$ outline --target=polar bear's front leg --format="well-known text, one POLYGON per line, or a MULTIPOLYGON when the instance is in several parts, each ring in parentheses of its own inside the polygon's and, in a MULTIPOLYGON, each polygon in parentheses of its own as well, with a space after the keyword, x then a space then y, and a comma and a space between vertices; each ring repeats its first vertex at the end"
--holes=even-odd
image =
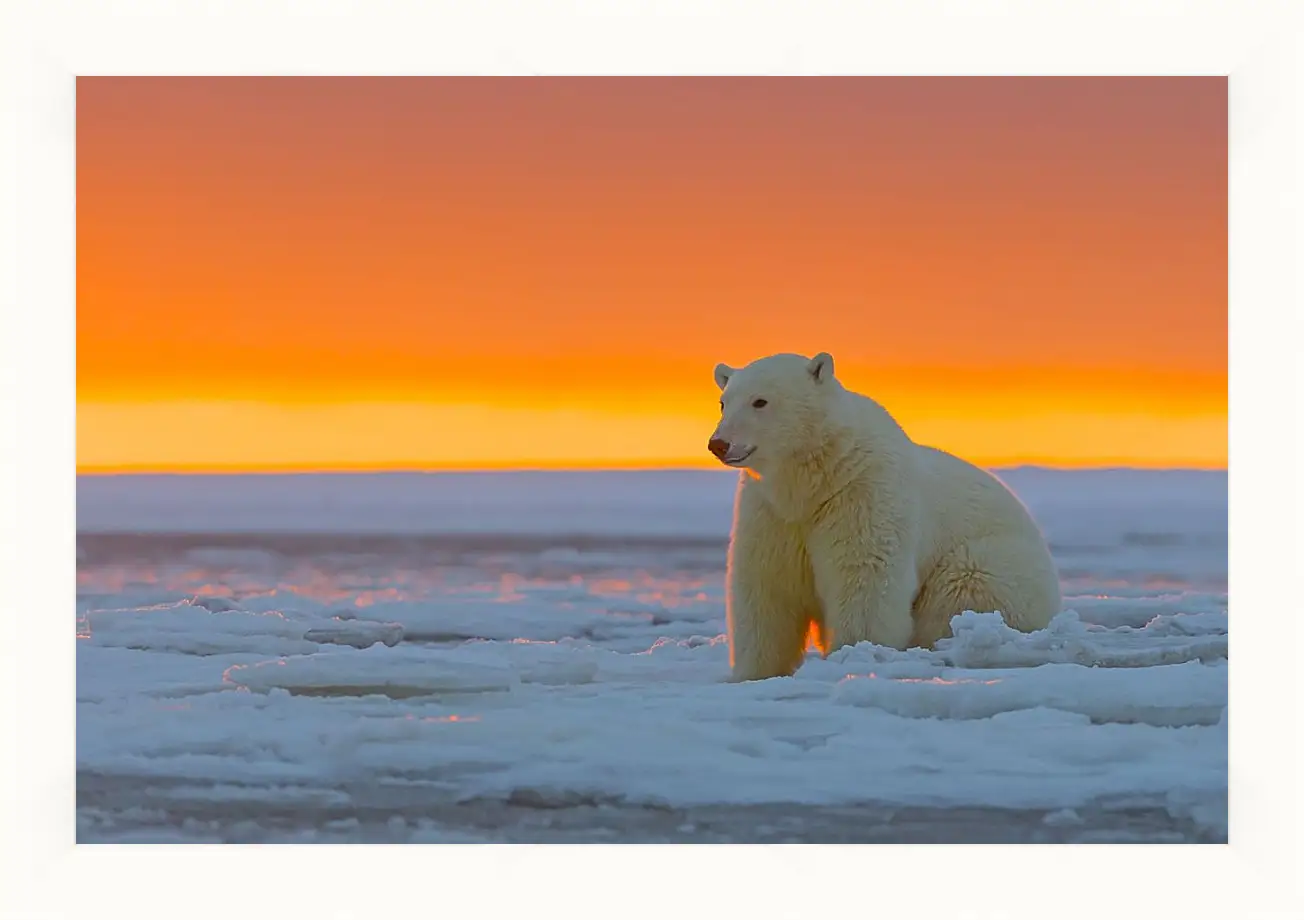
POLYGON ((916 591, 917 573, 913 555, 914 535, 909 516, 892 516, 881 512, 866 520, 849 515, 816 528, 810 538, 810 552, 816 591, 823 606, 826 654, 840 647, 866 641, 898 649, 908 648, 913 632, 912 604, 916 591))
POLYGON ((744 681, 791 675, 803 661, 811 622, 818 609, 807 554, 796 528, 778 518, 744 483, 740 486, 729 553, 726 586, 726 614, 732 681, 744 681))
POLYGON ((911 604, 915 592, 910 564, 884 564, 862 563, 853 565, 849 570, 832 570, 828 567, 817 568, 817 584, 824 606, 825 653, 863 641, 902 650, 909 646, 913 631, 911 604))

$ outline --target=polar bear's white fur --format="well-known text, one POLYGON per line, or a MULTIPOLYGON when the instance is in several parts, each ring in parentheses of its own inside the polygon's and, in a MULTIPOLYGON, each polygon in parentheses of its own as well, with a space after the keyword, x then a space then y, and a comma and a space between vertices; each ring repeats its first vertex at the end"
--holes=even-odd
POLYGON ((964 611, 999 612, 1011 627, 1025 631, 1043 628, 1058 611, 1061 601, 1056 569, 1042 535, 1022 503, 994 476, 944 451, 915 444, 881 405, 840 385, 830 355, 765 357, 737 370, 721 363, 714 372, 721 391, 721 420, 708 446, 722 462, 741 469, 728 561, 727 616, 732 678, 743 681, 791 674, 802 662, 809 635, 823 653, 865 640, 892 648, 929 647, 950 633, 950 618, 964 611))

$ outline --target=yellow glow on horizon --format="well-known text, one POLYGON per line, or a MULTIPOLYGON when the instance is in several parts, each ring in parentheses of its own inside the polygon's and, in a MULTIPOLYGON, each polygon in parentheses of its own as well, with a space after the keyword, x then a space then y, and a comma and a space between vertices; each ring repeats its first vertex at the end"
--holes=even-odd
MULTIPOLYGON (((706 452, 705 441, 716 421, 714 407, 625 413, 590 409, 532 409, 471 405, 426 405, 414 403, 276 404, 213 401, 152 403, 81 402, 77 408, 78 472, 232 472, 325 470, 638 468, 719 467, 706 452)), ((967 413, 965 404, 956 404, 954 416, 907 406, 893 412, 915 441, 945 449, 983 466, 1039 465, 1081 468, 1103 466, 1226 468, 1226 415, 1215 410, 1172 415, 1135 410, 1053 412, 1044 406, 983 416, 967 413)))

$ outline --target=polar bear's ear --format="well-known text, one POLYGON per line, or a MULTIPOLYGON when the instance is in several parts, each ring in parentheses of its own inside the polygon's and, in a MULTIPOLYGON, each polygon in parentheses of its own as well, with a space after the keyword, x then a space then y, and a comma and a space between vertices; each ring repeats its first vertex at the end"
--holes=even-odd
POLYGON ((807 370, 818 383, 823 383, 833 378, 834 372, 834 364, 832 356, 826 352, 822 352, 810 360, 807 370))
POLYGON ((730 378, 734 374, 735 369, 724 363, 716 364, 714 371, 714 380, 722 391, 726 386, 730 378))

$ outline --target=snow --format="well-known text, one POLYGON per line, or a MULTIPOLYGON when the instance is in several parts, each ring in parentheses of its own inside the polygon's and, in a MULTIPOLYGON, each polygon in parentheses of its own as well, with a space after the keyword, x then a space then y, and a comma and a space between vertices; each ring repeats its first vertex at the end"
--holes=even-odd
MULTIPOLYGON (((429 823, 434 809, 491 806, 638 808, 858 807, 1035 810, 1035 826, 1076 839, 1127 839, 1099 816, 1148 808, 1169 822, 1148 839, 1226 839, 1227 824, 1226 474, 1020 471, 1002 473, 1043 522, 1063 573, 1066 609, 1041 633, 1018 634, 991 613, 964 613, 939 649, 898 651, 865 644, 809 659, 793 678, 730 684, 723 607, 723 565, 733 478, 705 473, 308 477, 133 477, 79 479, 79 596, 77 613, 79 840, 226 840, 497 839, 468 826, 429 823)), ((668 834, 701 836, 691 814, 670 820, 668 834)))
POLYGON ((79 635, 95 646, 141 649, 195 655, 213 655, 237 652, 286 655, 312 653, 320 644, 341 644, 364 648, 378 642, 393 646, 403 638, 403 628, 397 623, 335 617, 306 617, 274 610, 259 612, 233 608, 227 600, 216 610, 214 601, 201 599, 132 609, 96 609, 79 616, 79 635))

